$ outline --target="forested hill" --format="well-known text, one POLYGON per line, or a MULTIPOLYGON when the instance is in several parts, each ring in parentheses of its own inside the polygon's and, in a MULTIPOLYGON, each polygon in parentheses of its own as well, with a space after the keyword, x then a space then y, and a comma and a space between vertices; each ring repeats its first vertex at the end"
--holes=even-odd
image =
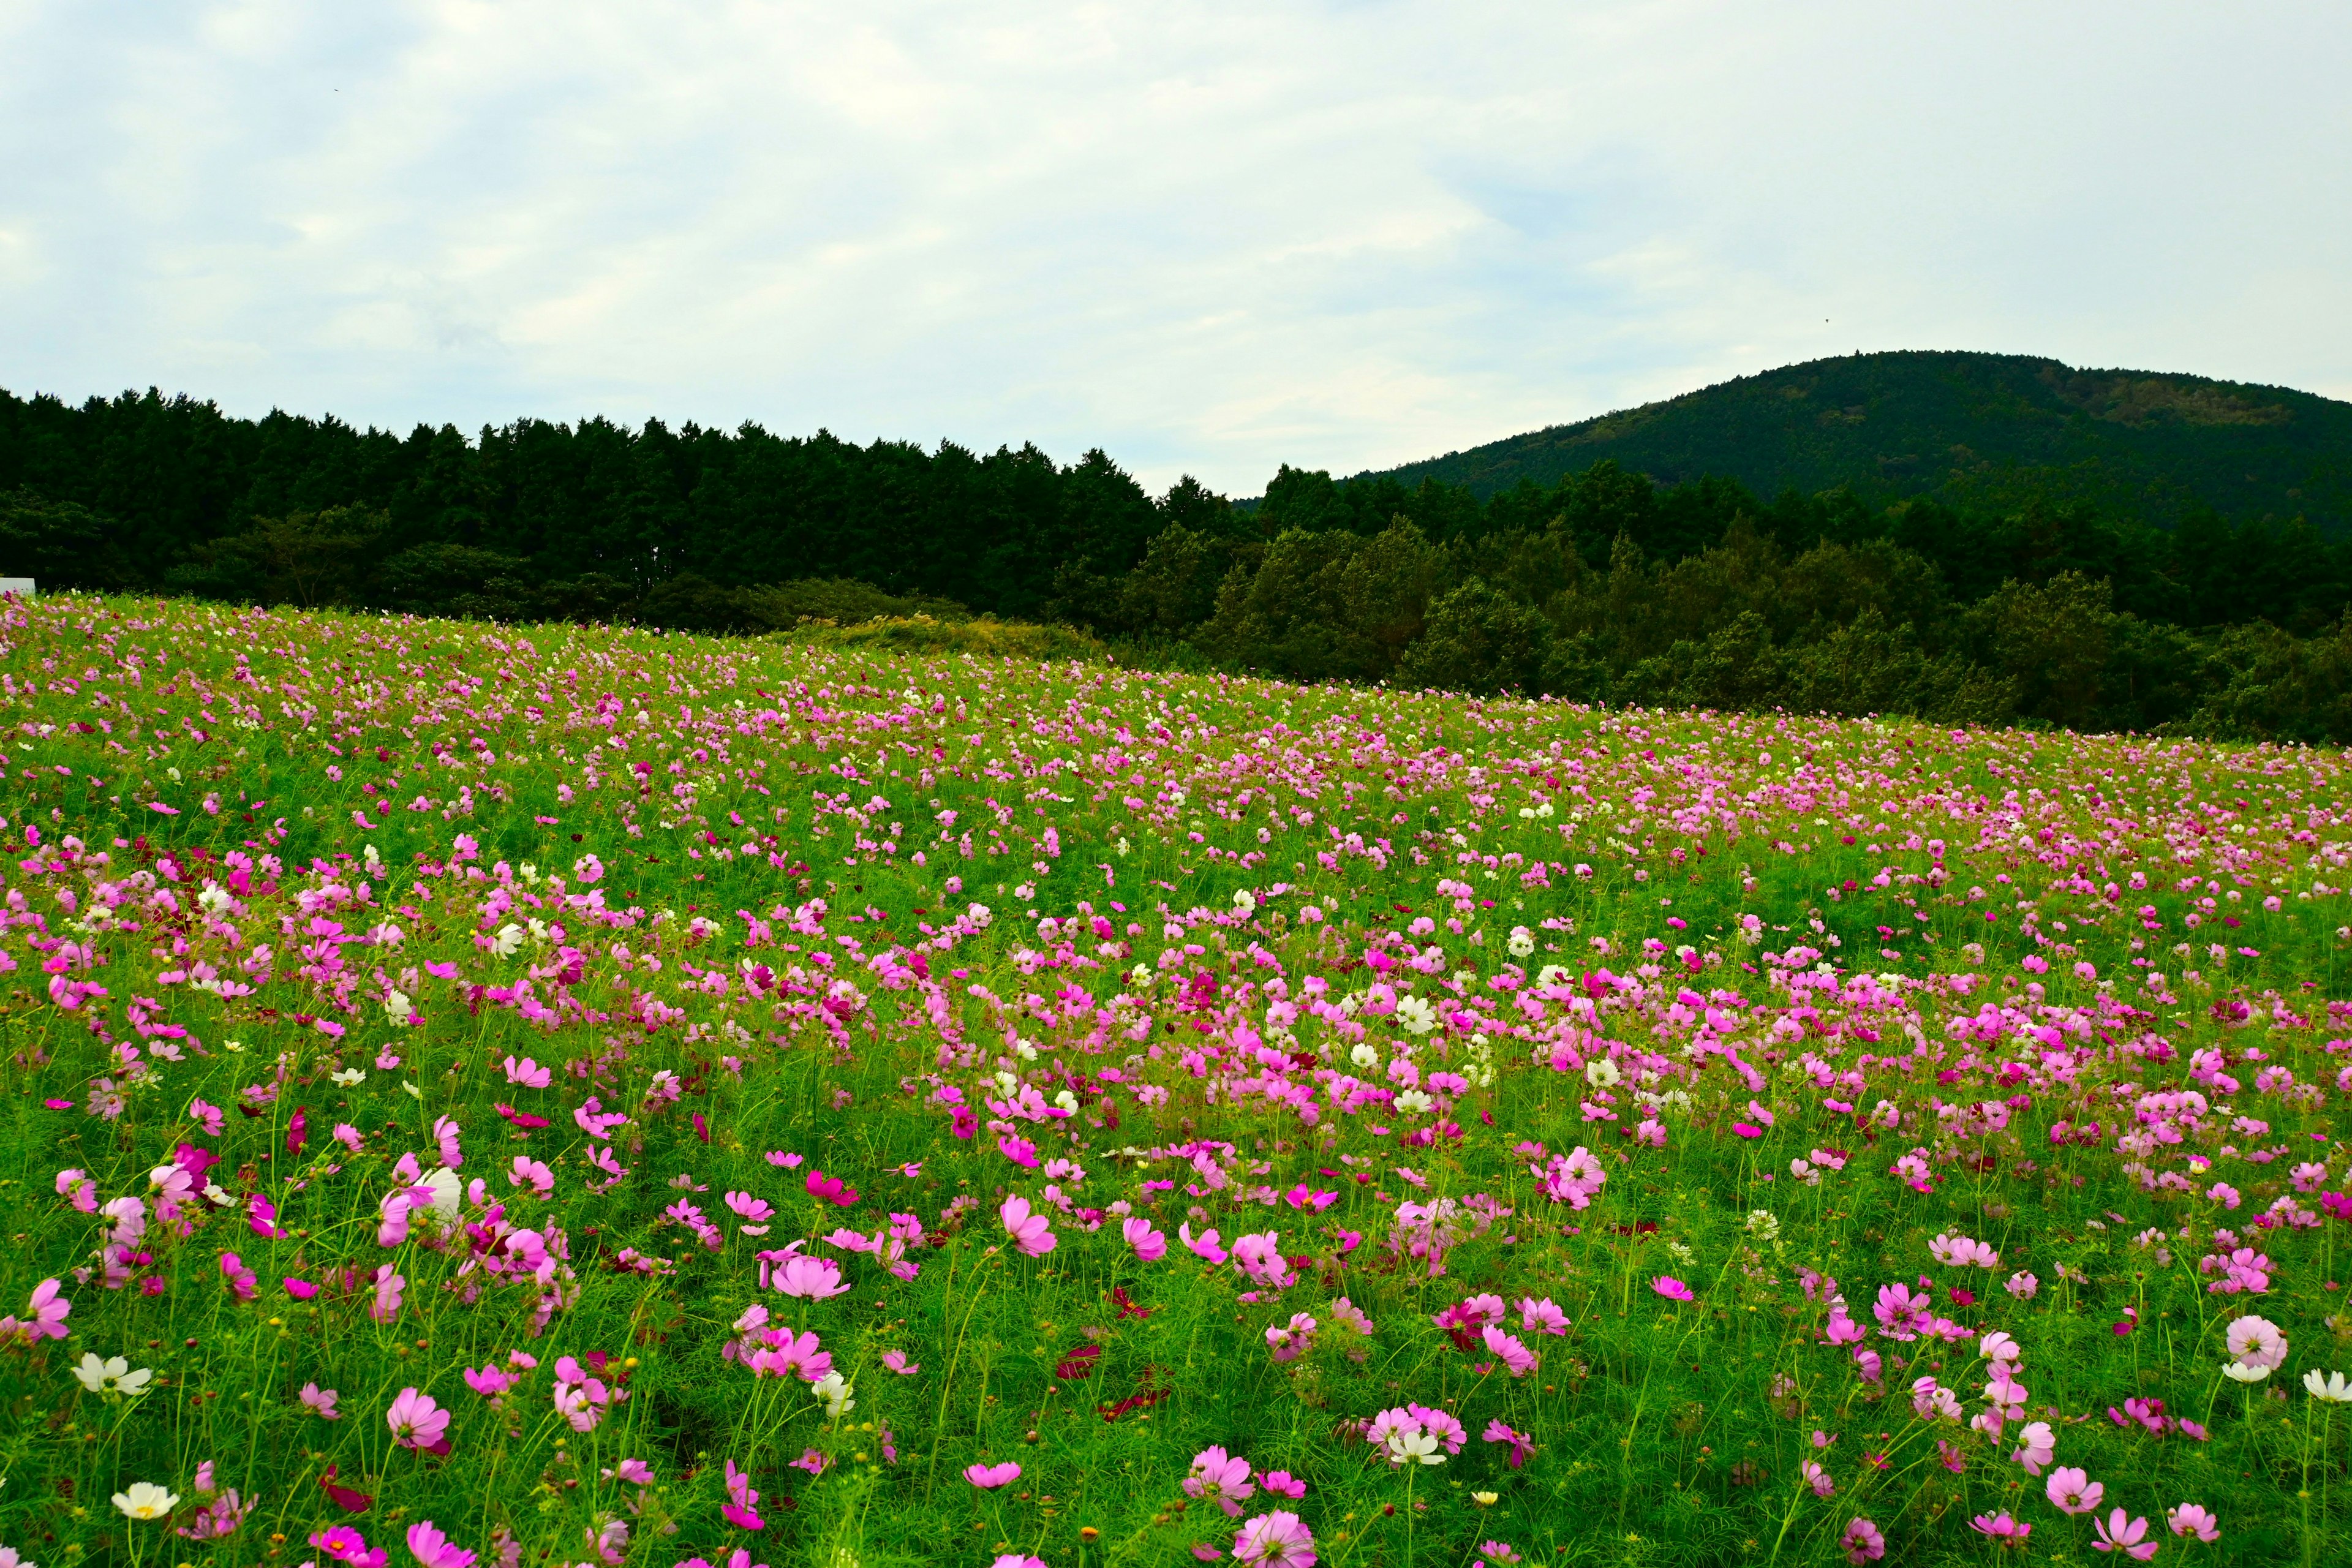
POLYGON ((1972 510, 2011 510, 2029 503, 2087 502, 2112 515, 2168 527, 2200 503, 2234 521, 2305 519, 2331 531, 2352 521, 2352 404, 2293 390, 2140 371, 2078 370, 2047 358, 1969 353, 1894 352, 1813 361, 1734 380, 1658 403, 1518 436, 1364 477, 1391 478, 1410 488, 1428 477, 1488 497, 1528 479, 1544 487, 1605 458, 1668 485, 1711 476, 1734 479, 1763 496, 1846 489, 1871 501, 1925 496, 1972 510))
POLYGON ((1922 716, 2277 739, 2352 741, 2352 528, 2344 528, 2348 406, 2309 396, 2168 378, 2077 378, 2047 362, 1907 354, 1800 367, 1622 416, 1623 436, 1580 447, 1563 431, 1523 469, 1349 479, 1284 466, 1254 507, 1236 506, 1189 479, 1154 496, 1098 450, 1065 464, 1031 446, 993 451, 607 420, 395 433, 283 413, 240 420, 205 402, 149 393, 79 403, 0 394, 0 571, 55 588, 158 591, 223 601, 805 636, 878 618, 930 626, 980 611, 1122 638, 1127 654, 1314 679, 1540 691, 1605 702, 1922 716), (1943 478, 1877 461, 1936 451, 1943 478))

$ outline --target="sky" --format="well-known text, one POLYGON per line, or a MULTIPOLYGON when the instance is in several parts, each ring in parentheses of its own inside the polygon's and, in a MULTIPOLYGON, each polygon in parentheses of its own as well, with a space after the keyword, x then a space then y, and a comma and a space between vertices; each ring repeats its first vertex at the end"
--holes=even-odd
POLYGON ((1231 495, 1255 495, 1282 461, 1343 474, 1409 461, 1822 355, 1901 347, 2032 353, 2083 366, 2186 372, 2352 397, 2352 35, 2342 3, 1748 4, 1328 0, 1124 4, 530 0, 408 5, 0 0, 0 387, 79 398, 152 386, 256 416, 274 407, 394 428, 605 416, 993 447, 1031 441, 1065 462, 1097 447, 1157 490, 1188 473, 1231 495))

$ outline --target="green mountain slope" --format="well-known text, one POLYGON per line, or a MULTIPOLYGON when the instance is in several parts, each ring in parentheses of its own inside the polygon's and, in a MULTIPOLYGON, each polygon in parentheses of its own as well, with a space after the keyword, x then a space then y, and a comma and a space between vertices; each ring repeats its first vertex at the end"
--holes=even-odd
POLYGON ((2352 404, 2287 389, 2139 371, 2078 370, 2050 359, 1972 353, 1895 352, 1814 361, 1717 384, 1664 402, 1527 434, 1384 471, 1408 486, 1430 477, 1488 496, 1528 479, 1545 485, 1608 458, 1667 484, 1714 475, 1733 477, 1767 497, 1790 488, 1808 494, 1845 486, 1874 500, 1924 494, 1958 505, 2001 508, 2032 500, 2089 501, 2114 512, 2167 525, 2200 501, 2233 519, 2303 517, 2330 530, 2352 522, 2352 404))

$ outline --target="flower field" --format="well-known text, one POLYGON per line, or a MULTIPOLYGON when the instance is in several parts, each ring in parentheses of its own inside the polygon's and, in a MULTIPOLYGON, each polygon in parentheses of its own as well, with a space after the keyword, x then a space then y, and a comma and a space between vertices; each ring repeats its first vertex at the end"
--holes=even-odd
POLYGON ((2352 835, 2342 753, 1803 718, 1622 711, 907 652, 58 597, 3 607, 0 961, 12 1244, 0 1265, 0 1563, 976 1565, 1685 1563, 2345 1560, 2352 1331, 2333 1249, 2351 1214, 2341 1105, 2352 1089, 2352 835))

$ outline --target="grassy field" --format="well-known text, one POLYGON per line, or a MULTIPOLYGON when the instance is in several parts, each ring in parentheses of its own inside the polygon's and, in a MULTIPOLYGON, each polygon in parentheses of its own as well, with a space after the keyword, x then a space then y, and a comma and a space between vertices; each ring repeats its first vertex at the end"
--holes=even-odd
POLYGON ((1149 673, 897 637, 760 642, 260 612, 57 596, 0 614, 6 748, 0 965, 13 1245, 0 1258, 0 1563, 652 1564, 1445 1564, 2116 1561, 2341 1562, 2349 1537, 2333 1370, 2352 1365, 2333 1246, 2348 1213, 2341 1105, 2352 1084, 2343 754, 1785 717, 1619 711, 1149 673))

